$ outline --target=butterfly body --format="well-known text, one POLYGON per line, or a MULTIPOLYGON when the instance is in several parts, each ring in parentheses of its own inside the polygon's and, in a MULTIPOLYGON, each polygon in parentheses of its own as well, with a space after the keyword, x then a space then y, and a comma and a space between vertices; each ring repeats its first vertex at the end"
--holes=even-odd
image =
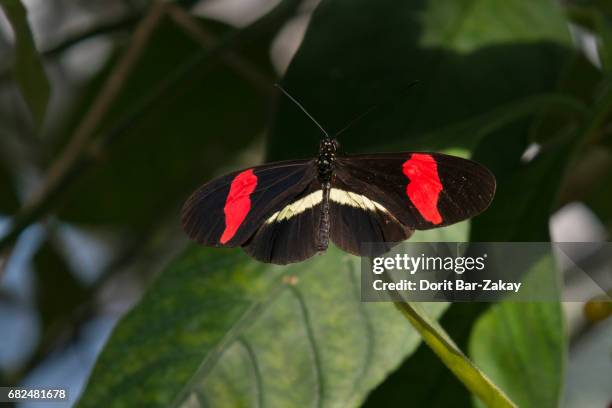
POLYGON ((345 251, 357 255, 376 255, 386 251, 397 243, 410 237, 415 230, 434 228, 451 224, 474 216, 487 208, 495 193, 495 178, 486 168, 472 161, 444 154, 420 152, 388 153, 352 156, 338 154, 338 141, 327 137, 320 142, 318 158, 311 160, 300 160, 272 163, 237 171, 205 184, 190 197, 183 208, 182 217, 184 229, 191 238, 206 246, 241 247, 249 254, 260 261, 281 264, 301 261, 327 249, 330 241, 345 251))
POLYGON ((322 252, 326 250, 329 244, 330 219, 329 212, 330 207, 329 203, 329 199, 334 168, 336 163, 336 157, 338 142, 334 139, 324 138, 320 143, 318 160, 316 162, 318 174, 318 178, 321 185, 322 198, 321 205, 320 224, 318 229, 316 247, 317 251, 322 252))

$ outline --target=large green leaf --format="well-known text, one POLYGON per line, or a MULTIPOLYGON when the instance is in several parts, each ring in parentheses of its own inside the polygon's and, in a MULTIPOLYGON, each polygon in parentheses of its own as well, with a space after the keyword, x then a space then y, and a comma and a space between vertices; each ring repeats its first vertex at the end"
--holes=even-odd
MULTIPOLYGON (((244 406, 262 404, 259 406, 354 406, 417 346, 421 339, 390 303, 360 303, 358 260, 332 248, 325 255, 288 267, 276 267, 252 261, 236 250, 216 250, 193 248, 168 268, 148 291, 142 301, 119 324, 98 361, 79 406, 244 406)), ((439 316, 445 304, 433 304, 428 309, 433 316, 439 316)))
MULTIPOLYGON (((564 333, 564 321, 560 302, 552 300, 548 303, 529 302, 525 303, 504 302, 494 305, 478 319, 473 329, 469 347, 470 354, 476 363, 507 392, 520 407, 551 407, 558 406, 560 402, 565 362, 566 339, 564 333)), ((554 261, 551 256, 542 259, 527 272, 525 279, 531 282, 536 282, 549 292, 559 294, 559 288, 555 281, 556 276, 554 261)))
MULTIPOLYGON (((450 405, 459 406, 469 405, 470 394, 465 387, 432 350, 429 345, 422 343, 418 350, 405 360, 401 366, 370 394, 364 403, 364 407, 399 407, 405 405, 406 388, 410 384, 410 401, 413 406, 445 407, 450 405)), ((474 320, 485 308, 485 304, 465 303, 452 304, 441 318, 440 325, 443 329, 452 334, 453 339, 461 350, 467 350, 467 344, 471 327, 474 320)), ((422 242, 464 242, 469 240, 469 221, 452 225, 448 227, 417 232, 410 240, 422 242)), ((448 151, 447 153, 461 155, 461 151, 448 151)), ((447 336, 440 333, 440 337, 447 336)))
MULTIPOLYGON (((473 129, 454 129, 442 145, 430 135, 433 131, 481 117, 529 96, 553 90, 568 53, 569 37, 564 19, 554 2, 549 0, 519 1, 440 0, 400 2, 391 1, 339 0, 321 3, 315 12, 302 44, 288 69, 283 83, 330 132, 340 129, 359 113, 376 103, 388 101, 341 136, 341 142, 348 152, 357 152, 391 144, 399 148, 470 147, 474 144, 473 129), (420 83, 404 93, 404 88, 415 79, 420 83)), ((272 131, 269 155, 273 159, 313 155, 316 150, 318 131, 300 111, 288 101, 282 101, 272 131)))
POLYGON ((490 208, 473 220, 471 240, 495 242, 512 241, 548 241, 548 221, 552 211, 561 180, 574 145, 566 140, 556 145, 546 145, 537 157, 529 163, 520 159, 528 146, 528 138, 523 124, 519 123, 513 127, 516 133, 516 137, 504 139, 503 150, 494 135, 485 139, 475 152, 475 159, 484 164, 496 175, 497 187, 495 198, 490 208))
MULTIPOLYGON (((558 302, 532 302, 514 303, 510 301, 495 305, 477 319, 470 338, 469 349, 474 362, 521 407, 555 406, 559 404, 563 382, 563 371, 565 363, 566 344, 562 310, 558 302)), ((490 209, 473 222, 471 239, 475 241, 547 241, 549 217, 552 211, 558 189, 575 144, 575 138, 562 138, 543 147, 541 152, 531 161, 520 159, 528 145, 527 132, 521 132, 518 123, 517 136, 505 139, 504 149, 500 149, 498 143, 493 136, 486 138, 476 151, 475 157, 489 166, 497 176, 498 188, 494 202, 490 209)), ((553 294, 561 291, 555 281, 557 272, 551 259, 543 258, 524 275, 524 279, 534 279, 553 294)))
POLYGON ((44 118, 45 113, 50 93, 50 86, 43 67, 41 58, 37 51, 27 18, 27 11, 20 0, 3 0, 0 4, 12 26, 15 38, 15 60, 13 72, 21 90, 23 96, 31 112, 36 123, 40 124, 44 118))
MULTIPOLYGON (((497 150, 489 164, 505 154, 518 161, 526 147, 530 115, 545 107, 572 106, 574 102, 561 98, 537 97, 538 94, 554 91, 566 57, 571 55, 567 25, 555 2, 546 0, 532 1, 432 1, 403 2, 335 1, 323 2, 316 10, 302 44, 290 66, 283 83, 330 132, 340 129, 355 116, 375 103, 389 101, 341 136, 341 142, 348 152, 373 151, 375 147, 437 149, 460 146, 470 148, 482 136, 490 135, 489 147, 497 150), (519 148, 504 146, 508 137, 521 141, 519 148), (416 78, 421 82, 403 95, 402 89, 416 78)), ((272 130, 269 153, 271 159, 313 155, 318 130, 289 101, 283 101, 272 130)), ((427 389, 428 385, 421 372, 426 364, 409 358, 403 366, 412 368, 404 379, 394 377, 396 396, 410 388, 427 389)), ((466 351, 470 326, 483 308, 467 315, 465 324, 455 330, 462 340, 460 345, 466 351)), ((539 231, 547 226, 548 208, 529 219, 539 231)), ((447 395, 437 387, 432 393, 424 392, 416 405, 428 403, 438 395, 447 395)), ((522 194, 514 192, 496 200, 506 202, 506 211, 522 194)), ((495 174, 504 174, 506 161, 493 168, 495 174)), ((518 216, 502 226, 514 229, 518 216)), ((550 205, 551 193, 543 188, 542 193, 550 205)), ((500 240, 511 234, 502 228, 499 232, 500 240)), ((551 354, 561 358, 563 353, 552 349, 551 354)), ((482 222, 478 228, 488 228, 489 223, 482 222)), ((456 390, 458 383, 446 380, 456 390)))

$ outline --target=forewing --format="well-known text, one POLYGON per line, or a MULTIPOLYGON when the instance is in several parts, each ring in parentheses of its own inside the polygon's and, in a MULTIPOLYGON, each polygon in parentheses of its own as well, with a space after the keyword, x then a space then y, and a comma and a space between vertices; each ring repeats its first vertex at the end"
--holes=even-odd
POLYGON ((423 153, 408 152, 400 153, 346 156, 338 158, 334 183, 345 186, 348 190, 367 197, 378 203, 406 227, 419 230, 445 226, 470 218, 482 212, 491 204, 495 191, 495 179, 491 172, 483 166, 473 161, 453 156, 437 153, 423 153))
POLYGON ((206 246, 218 246, 233 247, 243 245, 256 231, 266 218, 290 202, 308 187, 316 175, 316 168, 312 160, 299 160, 297 161, 277 162, 233 172, 205 184, 192 194, 185 204, 182 211, 182 220, 183 228, 190 238, 206 246))

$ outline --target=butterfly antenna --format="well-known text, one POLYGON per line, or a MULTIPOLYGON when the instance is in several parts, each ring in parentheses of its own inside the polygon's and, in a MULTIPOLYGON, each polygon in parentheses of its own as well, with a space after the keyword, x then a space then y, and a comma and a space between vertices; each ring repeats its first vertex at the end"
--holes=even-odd
POLYGON ((350 128, 356 123, 366 116, 371 112, 376 109, 381 105, 379 104, 372 106, 352 120, 345 126, 341 129, 335 133, 334 137, 336 137, 341 134, 343 133, 350 128))
MULTIPOLYGON (((376 104, 372 106, 352 120, 345 126, 334 134, 334 137, 336 137, 343 133, 370 113, 375 110, 388 103, 389 100, 376 104)), ((415 85, 420 81, 416 80, 406 86, 402 93, 404 93, 415 85)), ((393 101, 398 98, 391 98, 392 102, 393 101)))
POLYGON ((274 84, 274 86, 281 90, 284 94, 306 114, 318 128, 322 131, 326 138, 330 138, 329 134, 327 132, 317 120, 306 110, 300 102, 299 102, 292 96, 281 86, 278 84, 274 84))

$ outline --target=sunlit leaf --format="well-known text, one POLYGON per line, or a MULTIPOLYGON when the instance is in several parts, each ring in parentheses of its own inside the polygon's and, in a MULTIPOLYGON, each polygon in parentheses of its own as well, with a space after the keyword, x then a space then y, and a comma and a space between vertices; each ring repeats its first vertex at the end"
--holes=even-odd
MULTIPOLYGON (((423 149, 455 147, 472 147, 476 141, 473 128, 488 126, 486 118, 469 128, 456 128, 455 125, 480 118, 527 97, 554 89, 565 61, 572 53, 567 26, 557 5, 550 0, 526 1, 412 1, 408 2, 352 0, 324 2, 316 9, 302 44, 287 71, 283 84, 332 133, 343 127, 362 112, 379 103, 383 104, 340 136, 340 141, 348 153, 355 153, 393 145, 399 149, 423 149), (442 144, 432 133, 441 129, 451 129, 442 144), (406 89, 416 79, 417 85, 406 89)), ((272 159, 315 155, 319 131, 290 101, 283 100, 280 105, 278 119, 274 124, 268 151, 272 159)))
MULTIPOLYGON (((500 303, 487 310, 478 320, 470 338, 470 355, 476 364, 520 406, 542 406, 559 404, 563 382, 563 370, 566 352, 566 345, 562 311, 559 302, 528 302, 514 303, 510 301, 500 303), (521 377, 509 374, 517 370, 517 364, 523 365, 521 377)), ((547 145, 531 160, 524 159, 523 155, 529 144, 526 131, 521 132, 518 124, 516 136, 505 138, 504 149, 499 149, 499 144, 493 135, 485 139, 476 152, 475 157, 490 167, 496 175, 498 183, 496 198, 488 211, 473 221, 471 239, 475 241, 548 241, 548 221, 553 209, 558 190, 568 162, 568 157, 575 145, 576 134, 573 139, 563 138, 557 143, 547 145)), ((551 293, 559 293, 555 268, 550 259, 543 259, 530 271, 526 271, 526 279, 534 279, 551 293)))
MULTIPOLYGON (((478 319, 473 329, 469 347, 470 357, 507 392, 520 407, 533 407, 558 406, 560 401, 565 363, 565 351, 567 346, 563 330, 564 324, 561 304, 552 300, 546 303, 530 302, 505 302, 494 305, 478 319)), ((537 283, 546 291, 559 293, 559 288, 555 281, 556 273, 553 257, 546 257, 532 267, 523 278, 531 283, 529 287, 535 288, 537 283)))
MULTIPOLYGON (((368 392, 417 347, 420 337, 390 303, 360 303, 358 260, 335 249, 306 262, 286 267, 276 267, 252 261, 236 250, 192 249, 168 268, 149 290, 138 306, 125 317, 115 330, 98 362, 79 406, 233 406, 248 405, 275 406, 306 406, 315 403, 320 406, 358 406, 368 392)), ((433 304, 428 309, 432 316, 439 316, 445 304, 433 304)))

